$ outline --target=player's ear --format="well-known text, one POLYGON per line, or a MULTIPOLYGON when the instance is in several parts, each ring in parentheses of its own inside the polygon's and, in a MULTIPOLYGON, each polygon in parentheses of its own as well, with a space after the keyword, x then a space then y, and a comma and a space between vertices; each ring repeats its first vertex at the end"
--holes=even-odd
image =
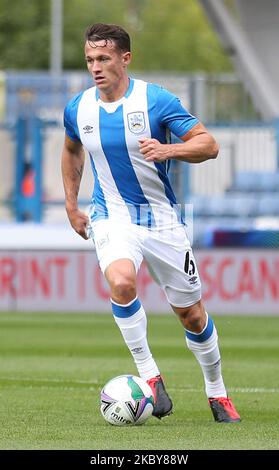
POLYGON ((132 56, 131 52, 127 51, 128 52, 125 52, 122 56, 123 65, 126 66, 128 66, 130 64, 132 56))

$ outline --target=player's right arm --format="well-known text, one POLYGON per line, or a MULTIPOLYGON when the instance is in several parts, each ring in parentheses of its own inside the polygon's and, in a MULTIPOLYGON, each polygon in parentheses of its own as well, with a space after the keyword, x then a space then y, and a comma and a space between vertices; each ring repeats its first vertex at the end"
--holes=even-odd
POLYGON ((62 160, 61 164, 63 181, 65 196, 65 205, 68 217, 72 227, 77 233, 85 239, 87 239, 87 233, 88 218, 78 207, 78 196, 84 165, 84 159, 85 159, 83 147, 80 141, 73 141, 66 133, 62 153, 62 160))

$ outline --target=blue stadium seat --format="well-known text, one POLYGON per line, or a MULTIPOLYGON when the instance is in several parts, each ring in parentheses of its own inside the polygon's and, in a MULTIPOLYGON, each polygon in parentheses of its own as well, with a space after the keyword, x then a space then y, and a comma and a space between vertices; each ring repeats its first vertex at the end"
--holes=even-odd
POLYGON ((192 195, 189 201, 187 201, 187 204, 192 204, 193 206, 193 210, 194 216, 199 216, 206 215, 206 208, 208 197, 203 195, 192 195))
POLYGON ((263 191, 279 191, 279 173, 267 173, 263 172, 265 173, 261 173, 259 180, 259 188, 263 191))
POLYGON ((279 216, 279 193, 274 193, 272 194, 265 194, 261 196, 258 202, 257 209, 257 215, 262 216, 279 216))
POLYGON ((228 191, 223 195, 215 195, 213 196, 196 194, 191 196, 189 203, 193 204, 194 223, 193 228, 194 239, 193 241, 195 246, 212 246, 212 237, 216 230, 233 230, 241 232, 255 229, 255 219, 262 217, 270 217, 279 220, 279 190, 275 191, 279 182, 279 175, 268 173, 245 173, 241 173, 236 183, 242 183, 233 191, 228 191), (264 189, 268 186, 268 192, 264 189))
POLYGON ((259 178, 260 173, 250 172, 240 172, 235 174, 235 178, 233 183, 231 187, 232 190, 241 191, 257 191, 259 178))
POLYGON ((234 181, 229 191, 243 191, 247 192, 254 191, 252 192, 263 191, 279 191, 279 173, 265 172, 240 172, 236 173, 234 181))
POLYGON ((226 195, 225 198, 227 208, 226 213, 227 216, 244 217, 251 217, 256 215, 257 209, 257 199, 252 195, 245 193, 241 193, 243 194, 237 196, 231 195, 226 195))
POLYGON ((223 196, 215 196, 207 197, 195 196, 192 200, 194 211, 194 216, 217 217, 248 217, 256 215, 257 211, 257 198, 246 193, 237 193, 238 195, 227 194, 223 196))
POLYGON ((207 216, 217 217, 221 217, 226 215, 227 214, 226 209, 227 208, 225 198, 222 196, 211 196, 213 197, 208 196, 207 199, 205 207, 205 212, 207 216))
POLYGON ((189 202, 193 204, 194 216, 215 217, 248 217, 255 216, 258 212, 257 208, 258 198, 251 194, 237 192, 225 194, 224 196, 211 196, 197 195, 193 196, 189 202))

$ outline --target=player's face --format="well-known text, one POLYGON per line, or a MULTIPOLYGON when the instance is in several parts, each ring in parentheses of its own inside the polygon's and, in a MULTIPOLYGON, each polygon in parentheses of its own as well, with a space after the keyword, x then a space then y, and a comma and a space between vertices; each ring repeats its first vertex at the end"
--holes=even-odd
POLYGON ((131 52, 123 52, 116 48, 114 43, 111 41, 100 40, 93 43, 85 42, 85 61, 86 59, 88 69, 94 80, 96 85, 100 92, 100 96, 113 94, 123 86, 123 80, 126 76, 126 68, 130 61, 131 57, 131 52))

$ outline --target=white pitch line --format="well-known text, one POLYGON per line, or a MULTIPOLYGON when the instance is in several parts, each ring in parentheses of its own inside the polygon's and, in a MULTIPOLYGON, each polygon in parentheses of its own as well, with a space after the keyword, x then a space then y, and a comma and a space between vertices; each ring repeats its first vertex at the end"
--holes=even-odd
MULTIPOLYGON (((227 390, 230 392, 235 393, 279 393, 279 388, 228 388, 227 390)), ((168 387, 168 390, 173 391, 185 393, 195 393, 202 392, 205 390, 202 388, 174 388, 168 387)))
POLYGON ((229 388, 229 391, 235 393, 279 393, 279 389, 277 388, 229 388))
POLYGON ((100 383, 96 380, 87 381, 85 380, 81 380, 61 379, 45 378, 25 377, 6 377, 0 376, 0 381, 10 381, 23 382, 27 381, 47 383, 63 383, 84 384, 92 385, 100 383))
MULTIPOLYGON (((30 382, 56 384, 86 384, 92 387, 89 388, 95 389, 91 386, 101 386, 99 381, 95 380, 70 380, 49 378, 21 377, 10 377, 0 376, 0 381, 21 382, 30 382)), ((228 388, 228 391, 232 393, 253 393, 257 394, 272 393, 279 393, 279 388, 248 387, 235 387, 231 388, 228 388)), ((168 387, 168 390, 176 392, 187 393, 195 393, 202 392, 205 390, 202 388, 184 388, 180 387, 178 388, 168 387)), ((75 387, 69 387, 64 385, 63 388, 72 390, 75 387)), ((32 384, 31 387, 35 387, 32 384)))

